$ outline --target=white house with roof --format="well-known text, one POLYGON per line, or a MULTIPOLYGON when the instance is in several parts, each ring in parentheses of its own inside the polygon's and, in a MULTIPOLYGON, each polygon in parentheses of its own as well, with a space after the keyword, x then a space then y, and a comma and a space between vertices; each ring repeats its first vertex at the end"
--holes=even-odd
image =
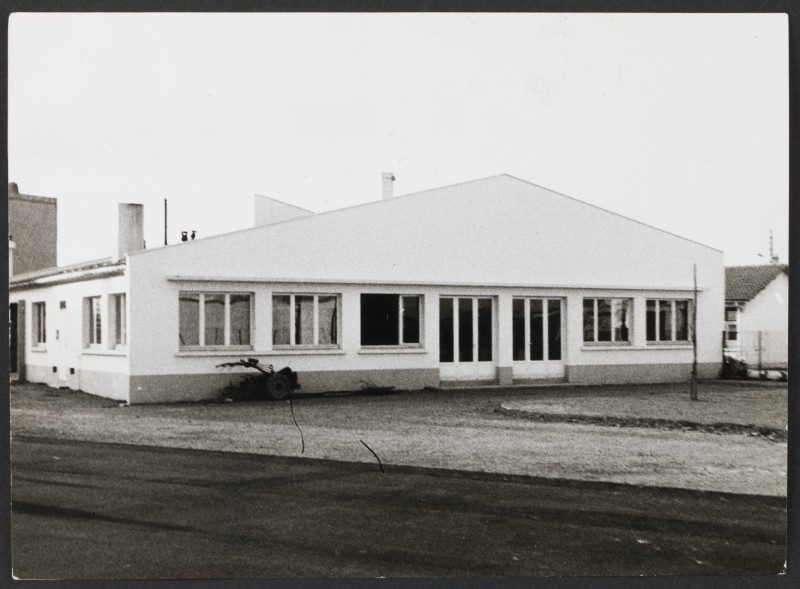
POLYGON ((725 346, 726 353, 735 358, 744 361, 753 368, 788 368, 788 358, 789 265, 773 263, 765 265, 736 266, 726 267, 725 346))
POLYGON ((42 341, 32 323, 26 357, 29 379, 74 388, 135 403, 214 399, 232 376, 215 368, 219 363, 245 357, 298 371, 302 392, 355 390, 367 383, 406 389, 477 383, 514 384, 544 382, 601 383, 679 382, 689 378, 692 362, 693 267, 697 266, 697 355, 700 378, 717 376, 721 365, 725 280, 722 252, 507 175, 502 175, 393 198, 389 189, 380 201, 320 214, 299 214, 289 220, 151 250, 133 251, 93 268, 80 268, 73 281, 52 285, 64 268, 46 276, 14 278, 11 285, 11 299, 42 307, 47 341, 42 341))

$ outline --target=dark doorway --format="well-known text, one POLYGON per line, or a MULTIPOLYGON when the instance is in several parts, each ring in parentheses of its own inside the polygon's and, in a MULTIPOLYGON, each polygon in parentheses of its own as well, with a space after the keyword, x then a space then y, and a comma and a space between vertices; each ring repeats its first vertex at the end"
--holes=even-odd
POLYGON ((9 324, 10 342, 9 346, 10 362, 9 361, 10 373, 14 374, 18 372, 18 334, 17 330, 18 312, 18 307, 17 303, 11 303, 9 307, 9 324))

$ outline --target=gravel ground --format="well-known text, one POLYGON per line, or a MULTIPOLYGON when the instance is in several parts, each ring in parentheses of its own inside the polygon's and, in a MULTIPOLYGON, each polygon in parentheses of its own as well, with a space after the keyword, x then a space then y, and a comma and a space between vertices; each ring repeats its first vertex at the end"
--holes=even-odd
MULTIPOLYGON (((226 451, 376 463, 363 441, 377 454, 388 471, 392 464, 498 473, 779 496, 786 496, 786 444, 748 435, 720 435, 703 432, 566 423, 545 423, 515 418, 496 412, 502 404, 550 401, 597 401, 598 391, 610 392, 608 387, 558 387, 400 393, 378 396, 313 396, 296 398, 290 406, 289 402, 238 402, 222 404, 185 404, 120 407, 117 403, 69 391, 55 391, 39 385, 15 385, 12 389, 12 434, 226 451), (293 422, 291 408, 300 428, 293 422)), ((656 390, 668 391, 670 387, 625 387, 649 395, 656 390)), ((712 390, 722 393, 727 385, 708 385, 701 389, 701 399, 712 390)), ((622 396, 620 389, 610 396, 622 396)))
POLYGON ((640 419, 658 419, 670 421, 709 424, 721 423, 785 430, 788 417, 788 385, 784 383, 713 383, 700 383, 698 390, 698 401, 692 401, 689 397, 688 385, 659 385, 635 387, 591 387, 588 395, 561 394, 551 389, 535 398, 503 404, 506 408, 558 415, 580 415, 588 417, 610 417, 640 419))

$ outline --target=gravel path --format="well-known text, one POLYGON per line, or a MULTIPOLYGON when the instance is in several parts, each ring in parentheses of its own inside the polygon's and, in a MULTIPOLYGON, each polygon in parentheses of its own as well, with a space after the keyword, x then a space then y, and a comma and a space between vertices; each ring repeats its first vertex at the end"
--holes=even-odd
POLYGON ((527 397, 524 391, 457 391, 404 393, 382 396, 312 397, 295 399, 293 406, 300 432, 293 422, 289 402, 253 402, 120 407, 115 403, 70 392, 28 386, 12 389, 12 434, 124 443, 365 462, 378 463, 362 441, 378 455, 388 472, 393 464, 620 483, 778 496, 786 496, 786 444, 746 435, 718 435, 701 432, 630 427, 620 428, 583 424, 534 422, 497 413, 503 402, 519 402, 527 397))

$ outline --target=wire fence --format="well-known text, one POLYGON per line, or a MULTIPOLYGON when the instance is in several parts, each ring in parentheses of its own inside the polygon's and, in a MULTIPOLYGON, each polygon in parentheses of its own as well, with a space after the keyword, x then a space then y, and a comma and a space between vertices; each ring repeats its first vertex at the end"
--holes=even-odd
POLYGON ((788 369, 788 331, 744 331, 736 333, 735 337, 723 332, 723 350, 726 358, 745 363, 749 369, 760 370, 777 369, 784 370, 788 369))

